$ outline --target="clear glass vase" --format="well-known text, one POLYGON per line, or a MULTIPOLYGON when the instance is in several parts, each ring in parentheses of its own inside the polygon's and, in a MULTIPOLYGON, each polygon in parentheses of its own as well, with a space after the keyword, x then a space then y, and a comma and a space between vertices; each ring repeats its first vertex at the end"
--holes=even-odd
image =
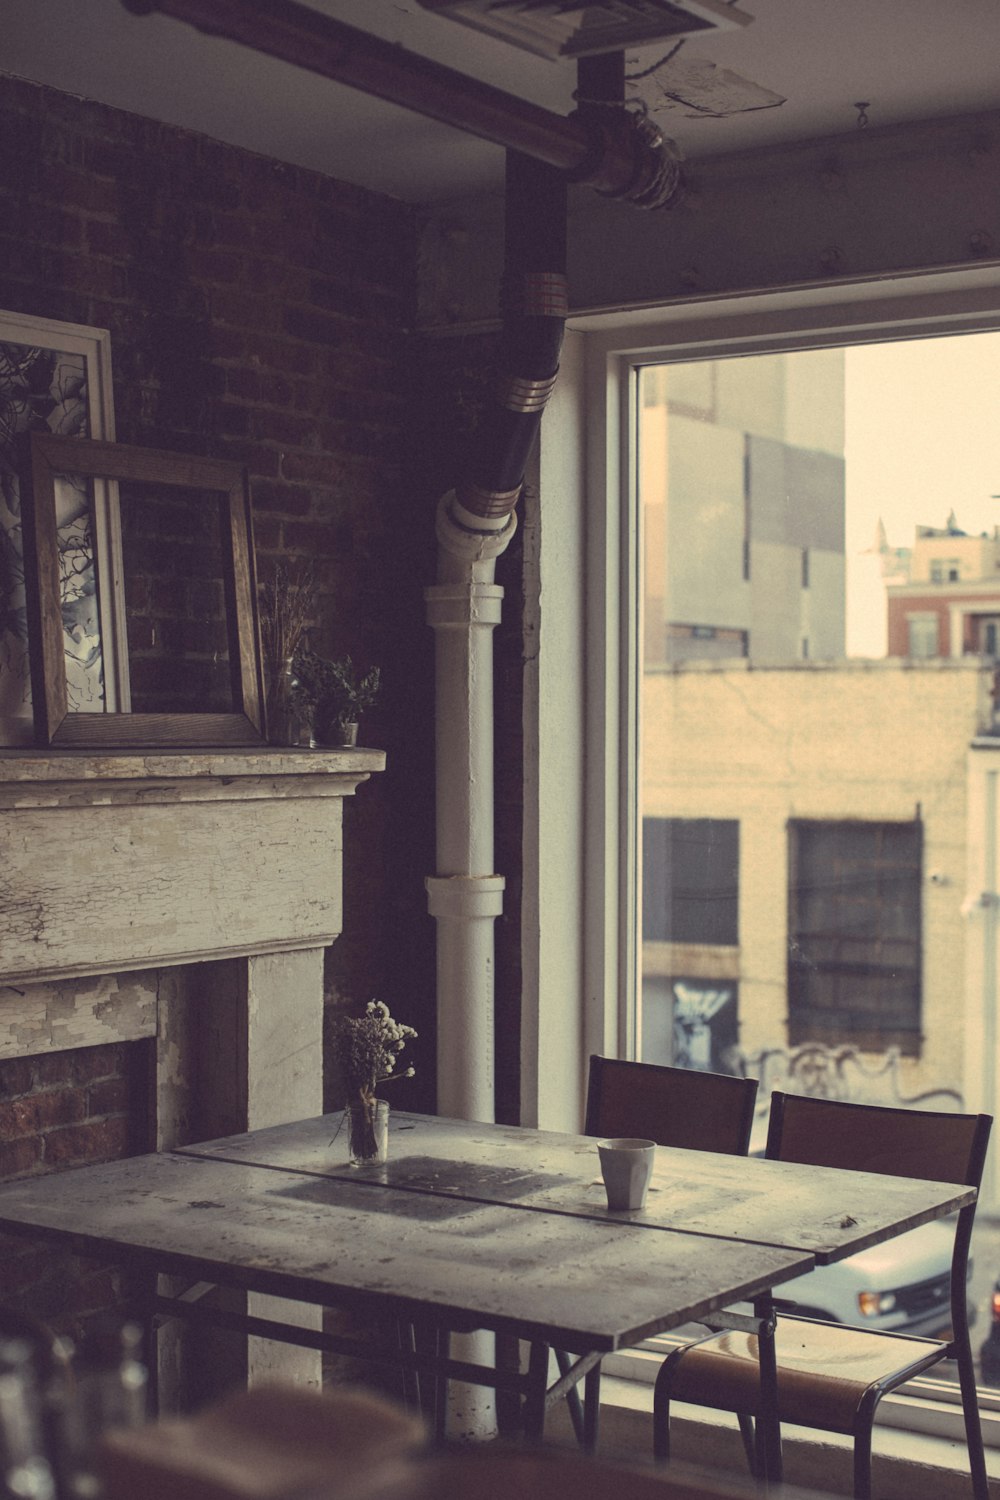
POLYGON ((349 1105, 347 1110, 348 1140, 351 1165, 367 1165, 386 1162, 388 1146, 389 1102, 383 1099, 373 1099, 349 1105))
POLYGON ((308 728, 303 719, 302 711, 297 705, 294 692, 295 681, 291 657, 273 664, 269 677, 267 703, 267 737, 270 744, 297 746, 308 742, 308 728))

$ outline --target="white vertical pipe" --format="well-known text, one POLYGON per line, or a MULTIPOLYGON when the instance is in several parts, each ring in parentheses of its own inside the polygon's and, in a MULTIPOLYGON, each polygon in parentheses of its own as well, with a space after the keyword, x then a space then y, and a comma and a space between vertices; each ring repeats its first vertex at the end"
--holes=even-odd
POLYGON ((437 873, 426 880, 430 913, 437 921, 438 1018, 438 1110, 446 1116, 492 1121, 494 1117, 493 1040, 494 978, 493 923, 502 910, 503 878, 494 872, 493 677, 492 634, 501 617, 502 589, 493 582, 496 556, 505 549, 516 526, 512 515, 491 521, 469 515, 449 493, 439 505, 437 532, 440 546, 437 584, 425 590, 428 621, 435 633, 436 719, 436 815, 437 873))
MULTIPOLYGON (((425 590, 428 622, 435 632, 436 726, 436 822, 437 874, 426 878, 429 911, 437 922, 437 1088, 439 1112, 446 1116, 490 1122, 494 1117, 494 921, 502 911, 503 877, 494 873, 493 773, 494 759, 492 634, 501 617, 502 589, 494 583, 494 561, 514 532, 513 516, 491 521, 468 515, 450 493, 440 502, 437 529, 440 546, 437 584, 425 590)), ((486 1441, 496 1435, 495 1395, 489 1388, 452 1383, 449 1389, 449 1434, 486 1441)), ((453 1337, 453 1354, 464 1361, 494 1365, 493 1336, 484 1332, 453 1337)))
POLYGON ((494 921, 502 912, 503 877, 495 876, 428 878, 429 910, 437 922, 438 1054, 438 1109, 444 1116, 490 1122, 494 1116, 493 970, 494 966, 494 921))

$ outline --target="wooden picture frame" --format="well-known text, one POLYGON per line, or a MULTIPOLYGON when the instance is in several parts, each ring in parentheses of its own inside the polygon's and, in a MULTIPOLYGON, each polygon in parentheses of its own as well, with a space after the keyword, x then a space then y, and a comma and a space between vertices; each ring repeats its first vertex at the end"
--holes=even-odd
MULTIPOLYGON (((20 457, 27 430, 108 441, 114 440, 110 333, 106 330, 0 310, 0 747, 30 746, 34 741, 20 493, 20 457)), ((72 625, 74 655, 67 687, 74 710, 94 703, 113 711, 127 711, 130 706, 123 640, 124 602, 115 582, 120 576, 120 534, 113 486, 95 485, 90 516, 64 517, 61 537, 74 539, 80 606, 72 625), (86 612, 94 602, 92 585, 97 571, 112 584, 102 590, 94 616, 86 612)))
POLYGON ((43 746, 113 749, 259 745, 264 743, 263 698, 249 487, 246 469, 231 462, 80 438, 65 438, 36 432, 28 434, 22 501, 31 680, 36 743, 43 746), (68 705, 57 527, 56 480, 65 475, 80 476, 111 486, 128 482, 217 493, 232 712, 73 712, 68 705))

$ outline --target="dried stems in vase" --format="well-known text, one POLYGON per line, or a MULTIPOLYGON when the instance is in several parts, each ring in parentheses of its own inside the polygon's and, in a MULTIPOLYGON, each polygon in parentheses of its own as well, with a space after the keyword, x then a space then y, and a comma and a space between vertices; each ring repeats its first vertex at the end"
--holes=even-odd
POLYGON ((269 577, 259 588, 259 608, 262 650, 267 678, 267 703, 268 737, 272 743, 295 744, 302 742, 303 729, 293 701, 291 660, 307 641, 309 630, 314 622, 317 599, 317 581, 312 561, 306 560, 289 564, 277 563, 269 577))
POLYGON ((273 672, 289 661, 303 644, 314 621, 317 601, 318 587, 315 569, 310 560, 290 564, 276 563, 270 578, 260 586, 259 603, 262 648, 265 659, 273 672))

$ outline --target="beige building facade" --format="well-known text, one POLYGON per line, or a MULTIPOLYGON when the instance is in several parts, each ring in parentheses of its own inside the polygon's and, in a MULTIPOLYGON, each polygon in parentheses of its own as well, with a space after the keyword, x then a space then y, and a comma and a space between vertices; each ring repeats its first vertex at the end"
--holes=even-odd
POLYGON ((716 360, 645 368, 641 380, 639 463, 644 516, 645 650, 647 663, 746 657, 759 662, 844 656, 844 351, 828 349, 788 355, 760 355, 751 360, 716 360))
MULTIPOLYGON (((901 1053, 894 1079, 905 1098, 930 1090, 953 1090, 971 1103, 993 1086, 989 1077, 969 1077, 969 1058, 982 1052, 982 1017, 995 1015, 995 982, 977 957, 983 941, 975 926, 992 901, 980 898, 991 884, 987 800, 996 783, 1000 741, 993 741, 992 669, 972 658, 919 663, 862 661, 760 668, 748 663, 687 663, 646 672, 643 687, 643 821, 647 831, 655 820, 717 820, 738 827, 736 941, 719 943, 658 941, 643 942, 644 1056, 661 1061, 673 1045, 658 1006, 677 1001, 677 983, 710 996, 728 987, 736 1002, 735 1031, 739 1055, 750 1060, 809 1040, 808 1023, 790 1024, 790 949, 795 947, 792 859, 797 825, 876 825, 917 829, 919 850, 917 932, 919 1016, 917 1030, 902 1047, 891 1032, 880 1047, 871 1034, 815 1037, 826 1046, 857 1049, 864 1066, 876 1070, 890 1051, 901 1053)), ((895 917, 891 910, 882 930, 890 969, 895 917)), ((871 904, 875 889, 858 894, 871 904)))

